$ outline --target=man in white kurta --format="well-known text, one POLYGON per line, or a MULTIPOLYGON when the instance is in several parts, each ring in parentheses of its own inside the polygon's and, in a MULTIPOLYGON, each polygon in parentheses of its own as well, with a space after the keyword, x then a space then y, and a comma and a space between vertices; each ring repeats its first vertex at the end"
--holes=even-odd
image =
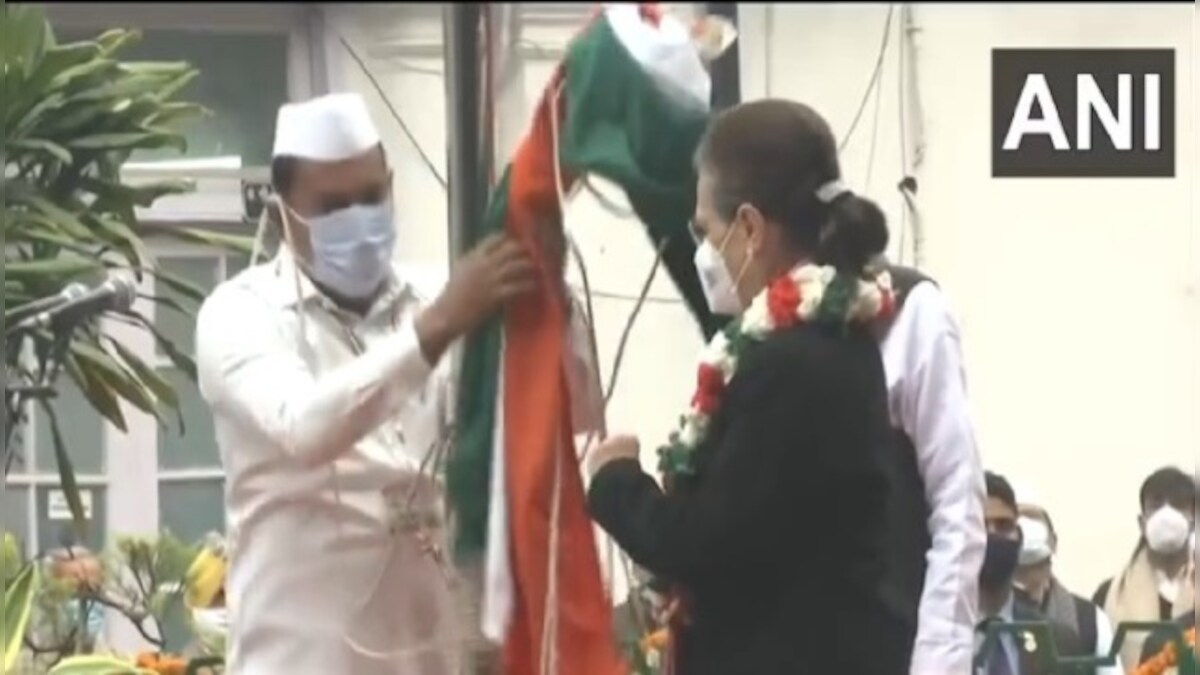
POLYGON ((218 287, 203 305, 197 320, 197 366, 201 392, 212 408, 224 468, 230 565, 227 587, 230 626, 228 673, 241 675, 457 675, 457 659, 471 628, 458 618, 451 572, 426 545, 445 543, 440 482, 429 451, 446 438, 452 404, 443 351, 536 281, 528 259, 510 242, 493 239, 463 259, 445 287, 392 262, 391 179, 374 126, 357 95, 332 95, 281 109, 275 147, 276 214, 286 243, 272 261, 252 267, 218 287))
MULTIPOLYGON (((929 540, 910 675, 947 675, 971 672, 975 624, 978 620, 978 577, 986 547, 986 533, 983 514, 986 497, 982 467, 967 399, 959 330, 947 299, 934 283, 918 274, 908 289, 898 282, 904 301, 882 344, 893 425, 910 441, 927 511, 926 527, 929 540)), ((905 271, 894 272, 898 279, 905 271)))

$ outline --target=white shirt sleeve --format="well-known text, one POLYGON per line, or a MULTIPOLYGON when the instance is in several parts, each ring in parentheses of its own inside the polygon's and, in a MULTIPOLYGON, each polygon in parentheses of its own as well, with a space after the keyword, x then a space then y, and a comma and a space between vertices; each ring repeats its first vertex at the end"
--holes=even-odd
POLYGON ((978 576, 987 546, 983 512, 986 497, 983 472, 966 395, 965 376, 957 325, 946 299, 933 283, 920 283, 911 291, 884 344, 893 415, 913 442, 930 512, 928 524, 932 545, 927 555, 927 567, 911 670, 912 675, 938 675, 971 672, 974 630, 978 620, 978 576))
MULTIPOLYGON (((1113 628, 1109 619, 1102 609, 1096 607, 1096 656, 1108 656, 1114 637, 1113 628)), ((1122 675, 1120 655, 1115 665, 1096 668, 1096 675, 1122 675)))
POLYGON ((402 403, 422 388, 433 370, 422 353, 412 321, 405 322, 400 330, 342 367, 316 377, 299 356, 297 339, 271 319, 279 312, 245 289, 224 286, 203 304, 196 323, 197 373, 201 392, 216 414, 223 414, 259 433, 280 449, 313 466, 331 462, 395 414, 402 403))

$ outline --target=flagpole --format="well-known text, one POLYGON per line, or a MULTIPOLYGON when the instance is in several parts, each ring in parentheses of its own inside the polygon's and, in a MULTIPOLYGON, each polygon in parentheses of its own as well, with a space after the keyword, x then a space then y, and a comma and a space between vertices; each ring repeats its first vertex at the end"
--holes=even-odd
MULTIPOLYGON (((491 93, 484 89, 493 85, 485 74, 485 44, 490 51, 491 34, 481 40, 485 13, 484 3, 447 3, 443 14, 447 131, 448 263, 450 267, 479 240, 489 193, 493 159, 491 151, 493 120, 489 118, 491 93)), ((495 650, 481 633, 480 622, 483 587, 483 559, 459 563, 458 607, 465 634, 461 654, 467 662, 464 672, 474 675, 494 672, 497 666, 495 650)), ((462 351, 454 349, 451 370, 451 380, 458 383, 462 364, 462 351)))
MULTIPOLYGON (((713 111, 720 111, 734 106, 741 102, 740 51, 740 40, 735 40, 711 65, 711 74, 712 84, 711 103, 713 111)), ((737 30, 738 26, 738 2, 711 2, 704 4, 705 14, 713 16, 718 16, 729 20, 737 30)))
POLYGON ((485 208, 488 195, 488 154, 484 147, 483 118, 483 51, 480 38, 483 13, 482 3, 447 3, 444 10, 445 52, 445 75, 447 116, 449 247, 452 261, 471 247, 474 241, 472 230, 477 228, 485 208))

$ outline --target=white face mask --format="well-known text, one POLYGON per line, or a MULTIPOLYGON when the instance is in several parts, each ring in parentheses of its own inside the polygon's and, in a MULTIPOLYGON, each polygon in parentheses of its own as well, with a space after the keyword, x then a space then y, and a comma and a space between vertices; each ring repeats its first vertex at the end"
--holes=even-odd
POLYGON ((1049 528, 1040 520, 1023 516, 1018 521, 1023 534, 1022 548, 1019 557, 1019 565, 1024 566, 1038 564, 1050 559, 1053 554, 1051 545, 1049 528))
POLYGON ((735 316, 741 314, 743 307, 737 291, 737 281, 730 272, 721 254, 732 233, 732 225, 722 243, 720 249, 714 248, 706 237, 698 246, 693 260, 710 310, 716 315, 735 316))
POLYGON ((704 240, 697 249, 694 260, 702 287, 710 310, 715 314, 733 316, 740 314, 742 310, 740 299, 737 294, 733 278, 720 255, 708 240, 704 240))
POLYGON ((1191 525, 1186 516, 1175 508, 1168 506, 1163 506, 1153 513, 1145 522, 1145 536, 1150 549, 1158 553, 1167 554, 1178 553, 1186 546, 1192 533, 1191 525))

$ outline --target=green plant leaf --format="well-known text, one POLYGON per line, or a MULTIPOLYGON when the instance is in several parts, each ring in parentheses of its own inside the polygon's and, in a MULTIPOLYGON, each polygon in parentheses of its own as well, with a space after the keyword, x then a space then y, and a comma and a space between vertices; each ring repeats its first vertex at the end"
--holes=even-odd
POLYGON ((161 282, 171 290, 179 294, 185 298, 200 303, 207 296, 207 292, 190 281, 182 277, 166 271, 160 268, 154 268, 147 271, 157 280, 161 282))
POLYGON ((78 215, 70 212, 42 196, 30 193, 22 189, 13 191, 8 197, 14 204, 26 204, 35 211, 40 213, 52 220, 59 226, 72 232, 74 236, 83 237, 90 237, 91 233, 81 221, 78 215))
POLYGON ((71 344, 71 353, 78 361, 81 369, 89 372, 119 396, 144 412, 158 416, 155 401, 144 386, 140 386, 135 375, 127 370, 110 355, 101 349, 85 342, 76 341, 71 344))
POLYGON ((10 153, 14 150, 23 150, 33 152, 44 152, 53 156, 61 162, 65 164, 72 164, 74 160, 69 152, 61 146, 55 143, 41 139, 18 139, 14 140, 10 140, 6 146, 6 152, 10 153))
POLYGON ((47 86, 49 90, 53 91, 63 89, 78 80, 110 70, 115 69, 118 65, 116 61, 101 58, 80 63, 63 68, 52 76, 47 86))
POLYGON ((127 425, 117 395, 99 378, 91 370, 82 368, 72 354, 65 366, 68 373, 94 409, 103 417, 121 431, 127 431, 127 425))
POLYGON ((203 229, 178 226, 171 226, 167 227, 156 225, 151 226, 143 226, 146 231, 151 231, 181 240, 207 245, 238 253, 250 254, 253 249, 253 237, 247 236, 226 234, 203 229))
POLYGON ((114 203, 129 203, 144 208, 152 206, 155 201, 164 196, 187 193, 193 191, 195 186, 193 181, 182 179, 165 180, 142 184, 130 185, 89 177, 83 177, 79 181, 80 188, 94 194, 99 200, 108 200, 114 203))
POLYGON ((173 341, 163 335, 153 323, 140 314, 132 313, 122 314, 129 322, 140 326, 151 334, 155 338, 156 344, 173 365, 183 371, 192 381, 196 381, 196 364, 190 355, 180 350, 173 341))
POLYGON ((154 149, 169 146, 172 138, 166 134, 149 132, 123 132, 121 133, 103 133, 70 140, 68 144, 70 148, 93 150, 135 149, 154 149))
POLYGON ((40 575, 36 564, 30 561, 10 582, 5 585, 3 594, 4 602, 3 614, 4 622, 4 647, 2 672, 12 672, 20 652, 34 597, 40 585, 40 575))
POLYGON ((3 39, 2 48, 4 71, 19 70, 27 79, 41 60, 47 48, 53 44, 53 33, 40 8, 15 3, 10 5, 6 3, 0 25, 0 35, 3 39))
POLYGON ((180 409, 178 396, 165 379, 158 371, 145 363, 142 359, 116 340, 110 337, 106 340, 123 362, 155 396, 159 403, 176 411, 177 426, 181 435, 185 430, 185 423, 180 409))
POLYGON ((96 40, 100 47, 101 53, 106 56, 111 56, 121 49, 140 40, 142 36, 142 32, 138 30, 118 29, 110 29, 97 37, 96 40))
POLYGON ((145 124, 150 125, 173 127, 178 124, 192 119, 207 118, 213 115, 212 111, 200 105, 190 103, 166 102, 159 103, 157 111, 144 120, 145 124))
POLYGON ((41 404, 42 410, 46 414, 58 467, 60 486, 69 508, 76 537, 78 541, 86 541, 89 527, 86 519, 73 464, 62 437, 57 416, 49 401, 43 400, 41 404))
POLYGON ((6 261, 4 271, 6 276, 21 277, 21 276, 43 278, 50 276, 60 279, 68 279, 82 274, 93 273, 102 267, 98 261, 82 259, 66 258, 53 258, 55 259, 20 261, 6 261))
POLYGON ((61 661, 50 670, 48 675, 155 675, 155 671, 137 667, 134 663, 109 656, 91 655, 71 656, 61 661))

